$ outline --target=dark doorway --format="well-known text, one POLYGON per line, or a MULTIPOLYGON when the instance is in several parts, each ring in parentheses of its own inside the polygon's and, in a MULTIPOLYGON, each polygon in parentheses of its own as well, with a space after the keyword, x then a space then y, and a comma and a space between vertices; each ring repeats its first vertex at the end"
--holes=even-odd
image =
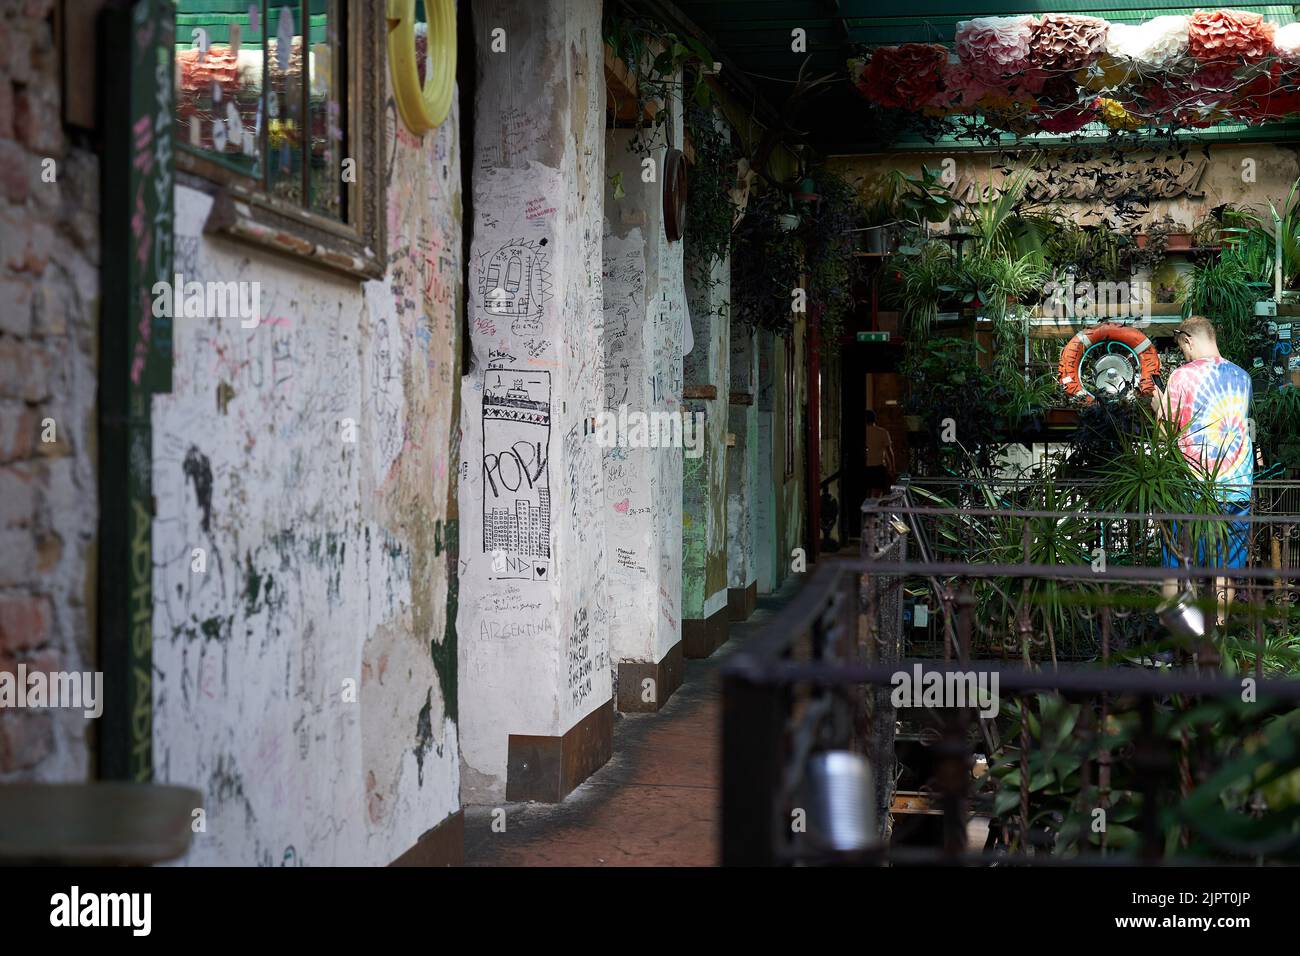
POLYGON ((888 343, 860 343, 855 341, 842 344, 841 405, 842 459, 840 463, 842 497, 838 529, 842 542, 861 537, 861 505, 867 494, 865 452, 866 409, 870 408, 876 412, 878 424, 891 434, 897 471, 905 469, 907 458, 907 432, 903 411, 905 381, 896 371, 901 355, 901 347, 888 343))

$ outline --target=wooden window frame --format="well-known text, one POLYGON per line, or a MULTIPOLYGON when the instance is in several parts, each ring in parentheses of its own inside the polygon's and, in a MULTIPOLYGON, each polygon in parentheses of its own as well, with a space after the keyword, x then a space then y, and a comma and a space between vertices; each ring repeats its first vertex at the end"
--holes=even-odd
POLYGON ((182 180, 211 192, 215 200, 204 227, 205 233, 226 236, 360 278, 380 278, 385 274, 387 262, 385 172, 386 117, 384 106, 387 67, 384 0, 344 0, 347 4, 346 104, 350 158, 355 160, 356 180, 345 184, 349 220, 345 223, 268 194, 257 180, 186 144, 178 143, 175 152, 178 172, 186 174, 182 180))

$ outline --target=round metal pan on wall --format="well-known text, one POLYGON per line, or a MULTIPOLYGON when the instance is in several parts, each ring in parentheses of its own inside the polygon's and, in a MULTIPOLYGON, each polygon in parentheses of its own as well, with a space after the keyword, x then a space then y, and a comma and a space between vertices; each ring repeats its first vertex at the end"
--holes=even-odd
POLYGON ((684 236, 687 208, 687 166, 684 152, 674 148, 668 148, 664 159, 663 182, 663 209, 666 234, 669 241, 678 241, 684 236))

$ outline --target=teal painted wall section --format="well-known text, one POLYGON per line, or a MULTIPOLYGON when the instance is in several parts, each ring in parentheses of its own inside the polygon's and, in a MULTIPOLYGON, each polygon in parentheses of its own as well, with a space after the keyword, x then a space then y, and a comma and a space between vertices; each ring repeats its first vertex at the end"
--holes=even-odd
MULTIPOLYGON (((687 293, 694 343, 684 360, 685 394, 712 387, 714 398, 689 398, 683 402, 688 412, 703 414, 704 427, 703 453, 700 457, 683 459, 683 497, 682 620, 705 619, 725 606, 727 582, 726 518, 726 447, 728 392, 730 265, 726 261, 715 264, 708 283, 687 277, 687 293)), ((692 261, 687 237, 686 262, 692 261)))
POLYGON ((729 589, 744 589, 756 581, 757 509, 757 488, 759 480, 757 385, 757 336, 754 329, 733 321, 730 333, 730 386, 728 426, 734 442, 727 452, 727 585, 729 589))

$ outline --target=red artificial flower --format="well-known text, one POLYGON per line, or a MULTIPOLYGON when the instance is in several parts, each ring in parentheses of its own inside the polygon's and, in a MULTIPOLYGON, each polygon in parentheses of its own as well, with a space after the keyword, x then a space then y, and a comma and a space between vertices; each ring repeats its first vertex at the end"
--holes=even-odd
POLYGON ((948 62, 948 50, 940 44, 907 43, 899 46, 881 47, 873 52, 870 61, 858 79, 857 86, 867 98, 884 106, 917 111, 933 102, 940 92, 943 72, 948 62))
POLYGON ((1281 119, 1300 112, 1300 91, 1297 87, 1297 71, 1292 70, 1284 73, 1281 62, 1274 61, 1268 71, 1257 76, 1242 88, 1236 91, 1226 110, 1236 118, 1250 122, 1281 119))
POLYGON ((1089 123, 1097 119, 1100 97, 1095 97, 1086 105, 1065 109, 1042 117, 1038 122, 1039 127, 1045 132, 1057 134, 1069 134, 1077 131, 1089 123))

